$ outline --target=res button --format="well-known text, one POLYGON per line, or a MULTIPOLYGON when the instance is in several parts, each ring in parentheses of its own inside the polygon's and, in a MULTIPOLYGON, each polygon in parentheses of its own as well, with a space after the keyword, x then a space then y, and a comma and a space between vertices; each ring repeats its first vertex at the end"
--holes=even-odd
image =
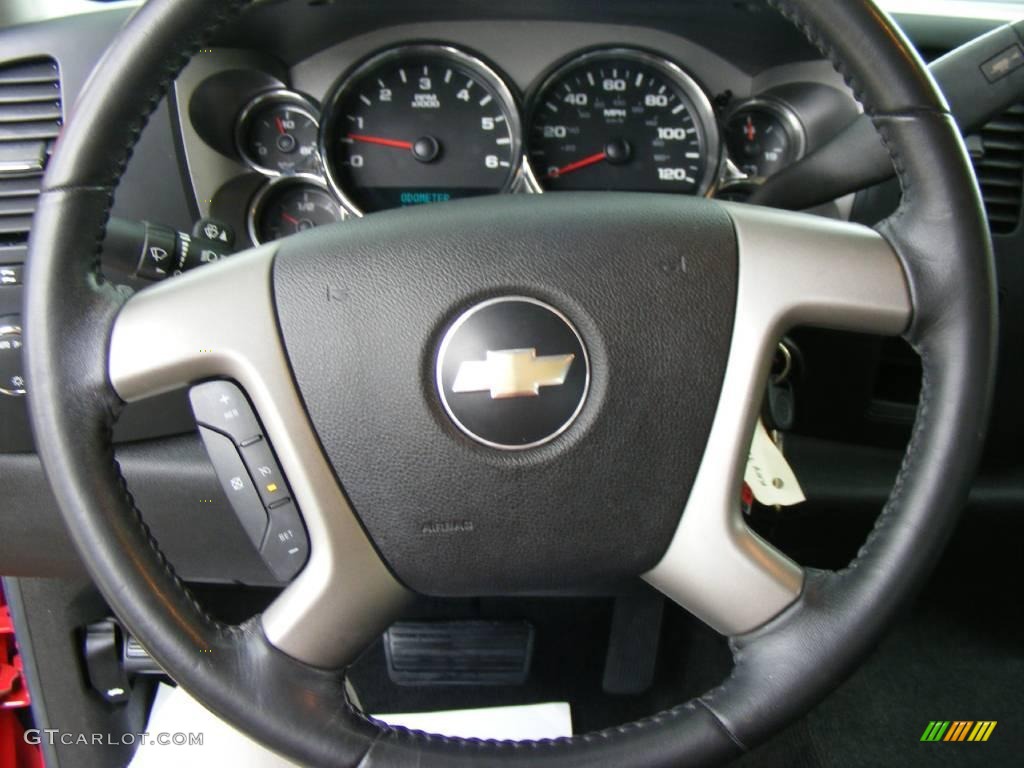
POLYGON ((193 387, 190 391, 190 398, 195 418, 198 423, 229 436, 236 445, 242 445, 261 435, 261 431, 247 399, 238 387, 228 381, 214 381, 193 387))

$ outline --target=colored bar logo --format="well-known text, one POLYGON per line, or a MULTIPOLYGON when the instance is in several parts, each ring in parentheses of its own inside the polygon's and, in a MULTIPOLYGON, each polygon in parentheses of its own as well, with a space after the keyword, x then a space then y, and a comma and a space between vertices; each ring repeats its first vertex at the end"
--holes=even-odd
POLYGON ((998 721, 930 721, 920 739, 921 742, 962 742, 966 741, 975 742, 981 742, 988 741, 998 721))

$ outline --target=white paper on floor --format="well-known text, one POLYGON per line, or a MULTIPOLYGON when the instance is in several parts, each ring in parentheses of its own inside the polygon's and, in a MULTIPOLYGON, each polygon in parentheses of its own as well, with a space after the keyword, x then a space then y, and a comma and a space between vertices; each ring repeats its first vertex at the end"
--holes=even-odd
POLYGON ((527 740, 550 739, 572 736, 572 728, 570 707, 567 702, 423 713, 374 715, 375 718, 396 726, 457 737, 508 740, 527 740))
MULTIPOLYGON (((220 719, 187 694, 183 689, 160 684, 147 726, 148 739, 141 744, 129 768, 180 768, 183 764, 193 768, 222 768, 226 765, 243 765, 247 768, 296 768, 295 764, 270 751, 220 719), (162 744, 156 743, 159 734, 186 734, 185 744, 162 744), (188 744, 187 734, 202 734, 202 744, 188 744)), ((423 713, 373 715, 377 719, 398 726, 465 738, 512 739, 517 740, 555 738, 572 735, 571 712, 567 702, 532 705, 423 713)))
POLYGON ((226 766, 244 766, 248 768, 297 768, 295 764, 270 751, 231 726, 201 705, 181 688, 160 683, 147 726, 149 737, 138 749, 128 768, 180 768, 187 765, 191 768, 222 768, 226 766), (202 734, 202 744, 164 745, 153 743, 161 733, 172 734, 202 734))

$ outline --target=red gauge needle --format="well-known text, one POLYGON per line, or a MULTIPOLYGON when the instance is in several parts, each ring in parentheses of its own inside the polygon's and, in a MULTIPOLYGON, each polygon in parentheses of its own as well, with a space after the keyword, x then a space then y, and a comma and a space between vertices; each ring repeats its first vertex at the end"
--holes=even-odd
POLYGON ((278 132, 282 135, 285 135, 286 133, 282 120, 280 116, 275 116, 275 121, 278 132))
POLYGON ((286 213, 282 213, 282 219, 289 223, 295 225, 299 225, 300 221, 292 216, 286 213))
POLYGON ((350 134, 345 138, 358 142, 374 144, 389 147, 408 150, 412 150, 414 146, 412 142, 391 139, 375 136, 356 134, 350 134))
POLYGON ((547 175, 548 178, 557 178, 581 169, 604 161, 608 159, 607 153, 603 151, 568 164, 560 168, 551 170, 547 175))

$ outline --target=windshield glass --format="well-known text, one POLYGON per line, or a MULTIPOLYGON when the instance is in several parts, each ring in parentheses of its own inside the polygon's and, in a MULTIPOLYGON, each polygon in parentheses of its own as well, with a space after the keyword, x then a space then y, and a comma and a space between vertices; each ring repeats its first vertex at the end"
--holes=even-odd
MULTIPOLYGON (((1016 21, 1024 17, 1024 0, 876 0, 880 7, 891 13, 896 14, 957 18, 970 18, 1000 22, 1016 21)), ((123 7, 141 4, 141 0, 0 0, 0 27, 12 24, 63 16, 67 16, 119 6, 123 7)))
POLYGON ((996 21, 1015 21, 1024 17, 1024 0, 877 0, 879 6, 892 14, 925 15, 943 17, 988 19, 996 21))

